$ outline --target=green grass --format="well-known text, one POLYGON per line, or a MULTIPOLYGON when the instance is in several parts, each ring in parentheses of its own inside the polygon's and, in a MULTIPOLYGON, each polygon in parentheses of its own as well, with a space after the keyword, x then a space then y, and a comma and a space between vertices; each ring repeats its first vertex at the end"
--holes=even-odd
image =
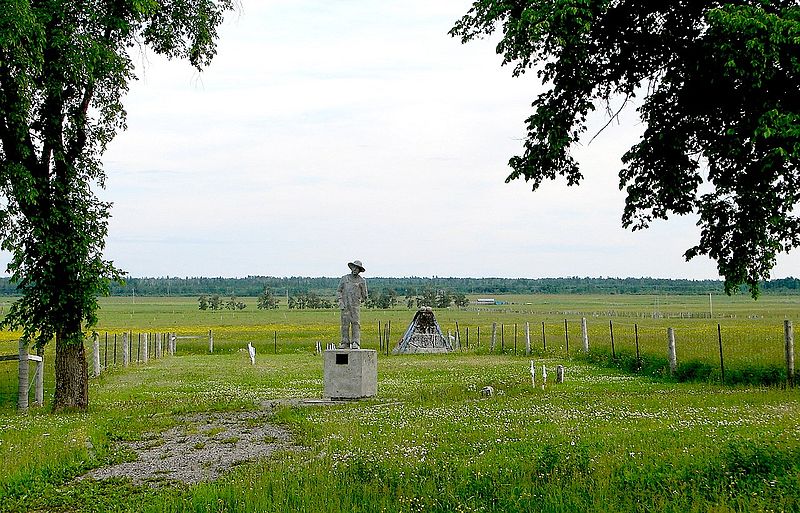
MULTIPOLYGON (((701 318, 709 298, 657 298, 660 315, 652 316, 656 297, 557 296, 513 299, 514 304, 477 310, 436 312, 444 331, 470 328, 470 352, 430 356, 380 356, 378 398, 330 407, 281 408, 271 420, 285 425, 304 449, 238 467, 217 482, 155 490, 119 482, 73 482, 73 478, 91 468, 132 457, 113 448, 114 440, 141 439, 175 425, 186 413, 251 409, 268 399, 320 396, 322 388, 322 358, 313 355, 314 342, 336 340, 337 312, 257 311, 251 303, 245 312, 198 312, 194 299, 137 299, 134 312, 129 298, 103 300, 100 333, 175 331, 197 339, 180 339, 178 356, 110 370, 90 382, 90 410, 85 414, 55 415, 36 409, 19 416, 11 400, 0 406, 0 511, 722 511, 800 511, 800 397, 797 389, 753 385, 719 386, 717 323, 722 325, 727 374, 783 367, 783 318, 796 319, 796 307, 781 297, 755 303, 745 298, 714 298, 715 319, 701 318), (522 353, 524 322, 531 322, 536 362, 547 365, 552 379, 556 364, 567 366, 567 383, 534 389, 530 383, 529 358, 513 355, 513 323, 517 323, 517 350, 522 353), (691 384, 665 379, 667 325, 676 328, 679 360, 691 384), (505 324, 505 354, 486 354, 492 322, 505 324), (581 357, 579 319, 588 319, 592 354, 581 357), (633 324, 638 324, 644 367, 634 373, 633 324), (244 348, 249 341, 258 347, 257 364, 252 366, 244 348), (610 357, 609 319, 614 325, 616 360, 610 357), (215 330, 215 354, 207 354, 207 330, 215 330), (478 391, 488 384, 496 389, 495 397, 483 398, 478 391), (567 355, 563 319, 567 318, 571 354, 567 355), (545 322, 548 350, 541 348, 541 322, 545 322), (481 326, 481 348, 476 347, 477 326, 481 326), (278 355, 274 354, 273 333, 278 335, 278 355)), ((412 316, 407 309, 363 312, 365 346, 378 348, 378 322, 392 321, 392 342, 396 342, 412 316)), ((16 383, 16 364, 0 364, 0 380, 16 383)), ((14 334, 5 334, 0 352, 15 352, 14 334)), ((45 384, 52 389, 52 366, 45 384)))
POLYGON ((71 478, 89 468, 126 457, 111 451, 110 441, 143 437, 147 432, 165 429, 187 412, 248 408, 274 397, 318 397, 322 387, 321 359, 308 354, 262 355, 253 367, 243 353, 210 356, 184 355, 113 373, 92 381, 92 406, 86 415, 56 416, 34 411, 30 416, 3 415, 0 454, 6 464, 0 483, 0 511, 52 510, 107 511, 703 511, 800 511, 800 430, 796 421, 800 408, 798 392, 769 388, 723 388, 711 385, 667 383, 619 373, 564 359, 538 359, 552 369, 557 363, 567 365, 567 383, 532 389, 526 360, 497 355, 392 356, 380 358, 378 398, 332 407, 300 407, 280 409, 273 420, 287 426, 306 451, 282 454, 271 460, 242 465, 218 482, 158 490, 103 483, 71 483, 71 478), (497 396, 483 399, 478 392, 485 384, 494 386, 497 396))

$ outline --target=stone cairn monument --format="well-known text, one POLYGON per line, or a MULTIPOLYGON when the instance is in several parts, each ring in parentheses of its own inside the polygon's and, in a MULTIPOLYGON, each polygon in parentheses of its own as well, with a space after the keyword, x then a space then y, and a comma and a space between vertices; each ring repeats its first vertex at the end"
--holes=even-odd
POLYGON ((429 353, 444 353, 453 351, 453 347, 449 339, 444 336, 436 320, 433 312, 430 307, 422 307, 417 311, 408 328, 394 350, 392 354, 429 353))

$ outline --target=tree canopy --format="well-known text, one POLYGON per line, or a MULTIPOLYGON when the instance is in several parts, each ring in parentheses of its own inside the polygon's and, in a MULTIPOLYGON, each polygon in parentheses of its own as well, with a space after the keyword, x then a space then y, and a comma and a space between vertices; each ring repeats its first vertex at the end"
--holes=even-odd
POLYGON ((588 113, 619 98, 626 103, 639 95, 638 112, 646 128, 640 140, 621 157, 620 188, 628 192, 621 224, 634 230, 646 228, 654 220, 693 213, 699 215, 700 240, 685 252, 686 259, 705 254, 715 260, 728 294, 745 283, 755 298, 760 280, 768 279, 778 254, 800 246, 800 221, 795 213, 800 186, 800 1, 750 0, 727 2, 704 0, 639 1, 635 0, 477 0, 450 32, 465 42, 502 31, 496 50, 517 76, 532 70, 550 87, 535 99, 522 154, 511 158, 509 181, 520 178, 531 182, 534 190, 544 181, 563 176, 569 185, 577 184, 584 178, 569 150, 586 136, 588 113))
POLYGON ((56 337, 56 379, 55 408, 85 408, 88 400, 83 342, 84 330, 96 322, 97 296, 107 290, 110 280, 121 278, 122 272, 103 257, 110 205, 99 200, 93 190, 104 186, 105 176, 100 160, 109 142, 126 125, 122 99, 135 75, 131 53, 145 47, 171 58, 185 58, 199 70, 214 57, 216 32, 225 11, 233 7, 233 0, 4 0, 0 9, 0 235, 3 248, 13 255, 8 269, 22 297, 15 302, 2 324, 23 331, 23 338, 40 346, 56 337))

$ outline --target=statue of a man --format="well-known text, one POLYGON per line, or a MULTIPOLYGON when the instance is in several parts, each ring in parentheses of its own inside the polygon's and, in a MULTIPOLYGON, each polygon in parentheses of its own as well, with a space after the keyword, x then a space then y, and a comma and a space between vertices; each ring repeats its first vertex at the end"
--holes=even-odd
POLYGON ((341 341, 340 348, 360 349, 360 303, 367 300, 367 288, 365 279, 359 275, 365 271, 361 261, 355 260, 347 264, 352 273, 343 276, 338 287, 337 298, 341 313, 341 341))

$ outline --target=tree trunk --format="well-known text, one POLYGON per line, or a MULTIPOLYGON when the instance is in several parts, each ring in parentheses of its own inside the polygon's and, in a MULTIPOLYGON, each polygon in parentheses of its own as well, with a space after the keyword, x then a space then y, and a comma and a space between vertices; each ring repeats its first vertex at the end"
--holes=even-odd
POLYGON ((80 330, 75 330, 71 333, 59 332, 56 337, 55 372, 56 383, 53 410, 57 412, 67 410, 86 410, 88 406, 88 372, 87 363, 83 341, 83 336, 80 330))

